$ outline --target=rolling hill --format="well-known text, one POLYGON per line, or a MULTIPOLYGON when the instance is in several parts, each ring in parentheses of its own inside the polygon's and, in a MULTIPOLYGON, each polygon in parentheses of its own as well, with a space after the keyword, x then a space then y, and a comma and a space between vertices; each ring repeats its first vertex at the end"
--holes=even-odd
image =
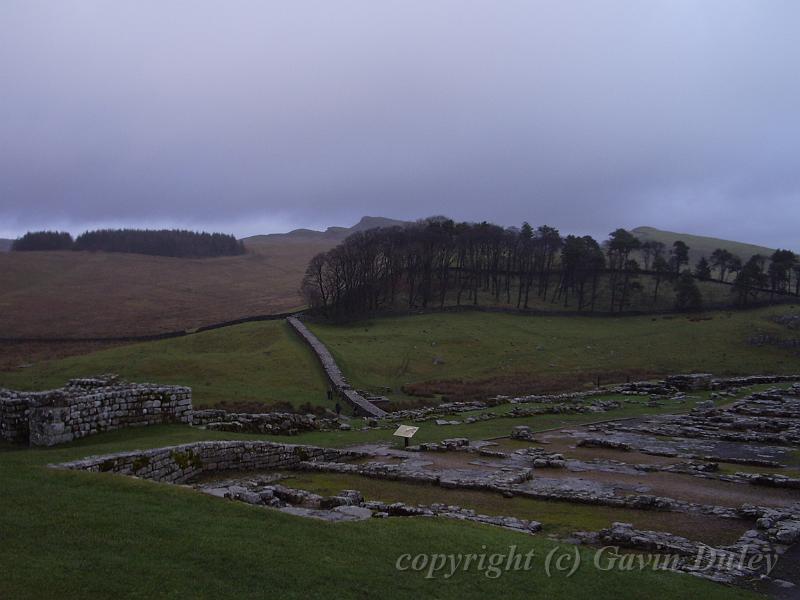
POLYGON ((667 248, 671 247, 676 240, 683 240, 690 248, 690 259, 693 265, 703 256, 709 257, 713 251, 719 248, 725 249, 745 261, 755 254, 769 256, 776 250, 757 245, 711 237, 680 233, 662 230, 653 227, 641 226, 630 231, 642 241, 656 241, 664 243, 667 248))
POLYGON ((378 217, 364 217, 353 227, 330 227, 326 231, 298 230, 284 234, 259 235, 244 239, 246 255, 203 259, 178 258, 117 253, 61 251, 57 252, 0 252, 0 337, 109 337, 150 334, 198 327, 207 324, 255 315, 282 312, 299 308, 304 303, 298 289, 308 263, 315 254, 330 249, 352 233, 376 227, 398 225, 404 222, 378 217))
POLYGON ((307 264, 313 255, 327 248, 328 244, 307 241, 301 244, 261 243, 245 255, 204 259, 189 259, 115 253, 62 252, 0 252, 0 337, 102 337, 149 334, 197 327, 206 324, 253 315, 287 311, 302 306, 299 284, 307 264))
MULTIPOLYGON (((298 308, 304 303, 298 289, 307 264, 316 253, 330 249, 350 234, 375 227, 401 225, 406 222, 386 218, 366 216, 352 227, 331 227, 324 231, 301 229, 287 233, 252 236, 244 240, 248 251, 246 255, 205 259, 189 259, 127 254, 76 252, 0 252, 0 337, 110 337, 150 334, 185 329, 248 316, 288 311, 298 308)), ((694 260, 718 247, 724 247, 746 259, 754 253, 771 254, 769 248, 713 238, 664 231, 649 227, 639 227, 632 231, 642 240, 656 239, 670 246, 675 239, 683 239, 690 245, 694 260)))
POLYGON ((329 242, 332 246, 340 242, 353 233, 380 227, 403 226, 409 222, 382 217, 363 216, 358 223, 351 227, 329 227, 324 231, 320 231, 308 229, 297 229, 286 233, 259 235, 242 239, 247 246, 268 242, 283 241, 322 241, 329 242))
POLYGON ((266 321, 239 325, 179 338, 125 345, 62 359, 42 361, 28 368, 6 372, 0 371, 0 387, 35 389, 47 389, 61 386, 70 378, 106 372, 114 372, 131 381, 151 381, 192 386, 195 406, 208 407, 219 402, 250 403, 270 403, 287 402, 298 406, 304 403, 323 404, 327 401, 325 377, 316 358, 284 321, 266 321))
POLYGON ((11 246, 13 242, 13 240, 9 239, 0 238, 0 252, 3 252, 10 251, 11 246))

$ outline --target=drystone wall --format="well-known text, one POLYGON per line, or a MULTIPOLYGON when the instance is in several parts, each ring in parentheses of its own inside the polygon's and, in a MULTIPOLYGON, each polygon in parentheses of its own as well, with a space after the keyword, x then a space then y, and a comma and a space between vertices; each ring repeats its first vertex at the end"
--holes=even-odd
POLYGON ((5 390, 0 390, 0 440, 16 443, 27 443, 29 436, 29 404, 26 400, 12 396, 13 395, 5 390))
POLYGON ((141 451, 132 451, 92 457, 51 466, 58 468, 124 474, 161 482, 182 483, 189 481, 202 474, 224 471, 249 471, 299 468, 303 464, 319 461, 331 463, 363 457, 365 453, 303 445, 294 445, 263 441, 208 441, 141 451))
POLYGON ((168 423, 190 423, 192 412, 191 389, 186 387, 122 383, 112 376, 88 379, 73 379, 63 388, 42 392, 22 392, 0 389, 0 437, 6 441, 41 446, 51 446, 72 441, 89 435, 121 428, 168 423))
POLYGON ((381 418, 388 414, 370 402, 350 386, 328 349, 297 317, 288 317, 287 322, 311 348, 318 358, 322 365, 330 382, 337 391, 353 408, 357 415, 381 418))

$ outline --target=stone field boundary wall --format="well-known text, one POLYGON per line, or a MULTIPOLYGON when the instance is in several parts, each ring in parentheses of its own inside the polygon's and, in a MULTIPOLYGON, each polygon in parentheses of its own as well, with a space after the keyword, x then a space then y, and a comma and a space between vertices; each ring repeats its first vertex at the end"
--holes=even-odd
POLYGON ((323 367, 330 382, 337 391, 353 408, 356 415, 380 418, 388 414, 370 402, 350 386, 328 349, 296 316, 287 317, 287 322, 311 348, 316 355, 323 367))
POLYGON ((63 388, 42 392, 23 392, 0 390, 0 439, 17 443, 28 443, 33 446, 50 446, 71 441, 101 432, 123 428, 168 423, 191 423, 192 415, 191 389, 187 387, 120 383, 111 377, 92 379, 73 379, 63 388))
POLYGON ((263 441, 208 441, 142 451, 137 450, 87 458, 62 464, 49 465, 54 468, 95 472, 108 472, 168 483, 184 483, 202 474, 224 471, 244 471, 286 469, 298 468, 303 463, 325 462, 332 463, 364 457, 365 453, 352 451, 263 441))

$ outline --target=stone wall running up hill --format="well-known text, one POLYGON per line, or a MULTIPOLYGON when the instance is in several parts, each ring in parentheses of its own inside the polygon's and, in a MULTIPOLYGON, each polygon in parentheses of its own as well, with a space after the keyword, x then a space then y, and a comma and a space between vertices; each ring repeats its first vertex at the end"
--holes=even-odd
POLYGON ((296 317, 288 317, 287 322, 312 349, 320 361, 330 381, 339 394, 352 406, 356 415, 380 418, 386 416, 386 412, 373 404, 353 389, 348 383, 327 347, 296 317))

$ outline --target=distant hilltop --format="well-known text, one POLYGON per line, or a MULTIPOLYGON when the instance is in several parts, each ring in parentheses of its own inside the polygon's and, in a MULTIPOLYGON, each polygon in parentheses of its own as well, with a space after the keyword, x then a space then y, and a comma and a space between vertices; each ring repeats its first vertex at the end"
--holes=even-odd
MULTIPOLYGON (((690 248, 690 259, 694 263, 703 256, 709 257, 713 251, 719 248, 727 250, 745 261, 755 254, 759 254, 769 257, 776 249, 757 245, 711 237, 668 231, 648 226, 640 226, 630 231, 642 241, 656 241, 664 243, 667 248, 671 247, 676 240, 683 240, 690 248)), ((409 221, 398 220, 384 217, 364 216, 352 227, 333 226, 321 231, 303 228, 284 233, 278 233, 252 236, 242 239, 247 244, 266 242, 293 241, 300 242, 319 242, 334 245, 354 233, 380 227, 388 227, 409 225, 409 221)))
POLYGON ((10 251, 13 240, 0 238, 0 252, 10 251))
POLYGON ((774 253, 775 249, 757 245, 705 236, 696 235, 667 231, 647 226, 641 226, 630 231, 643 242, 654 241, 664 243, 667 248, 671 247, 675 241, 680 240, 686 243, 690 249, 690 260, 694 263, 702 257, 709 258, 713 251, 719 248, 725 249, 745 261, 755 254, 759 254, 768 257, 774 253))
POLYGON ((287 233, 279 233, 253 236, 242 239, 246 243, 265 241, 291 240, 296 241, 322 241, 337 242, 342 240, 354 233, 380 227, 389 227, 406 225, 410 222, 383 217, 363 216, 358 223, 351 227, 329 227, 324 231, 320 231, 308 229, 296 229, 287 233))

